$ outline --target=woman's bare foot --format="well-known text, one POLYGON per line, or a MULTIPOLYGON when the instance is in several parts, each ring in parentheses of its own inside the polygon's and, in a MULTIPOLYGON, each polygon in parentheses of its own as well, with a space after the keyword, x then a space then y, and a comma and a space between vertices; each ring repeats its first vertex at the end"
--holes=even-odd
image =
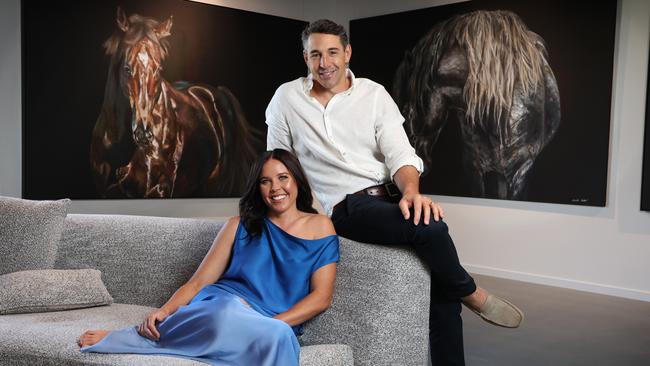
POLYGON ((462 302, 467 306, 475 310, 480 311, 485 303, 489 294, 486 290, 478 286, 475 291, 471 294, 467 296, 462 298, 462 302))
POLYGON ((95 344, 102 340, 110 331, 104 330, 90 330, 83 333, 78 339, 78 343, 80 347, 90 346, 95 344))

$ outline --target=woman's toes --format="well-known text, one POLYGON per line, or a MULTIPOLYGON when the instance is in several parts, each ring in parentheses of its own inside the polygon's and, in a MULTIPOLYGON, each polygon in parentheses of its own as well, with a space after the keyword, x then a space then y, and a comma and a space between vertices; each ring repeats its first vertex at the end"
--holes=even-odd
POLYGON ((92 337, 90 345, 93 345, 101 341, 109 332, 110 331, 104 330, 96 330, 94 331, 93 332, 92 337))
POLYGON ((94 345, 103 339, 108 333, 108 331, 102 330, 90 330, 83 333, 78 339, 78 343, 81 347, 94 345))

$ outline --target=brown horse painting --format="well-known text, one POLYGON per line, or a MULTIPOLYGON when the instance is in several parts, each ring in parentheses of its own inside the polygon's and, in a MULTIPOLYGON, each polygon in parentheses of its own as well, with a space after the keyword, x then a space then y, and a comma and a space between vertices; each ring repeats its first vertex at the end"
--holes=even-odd
POLYGON ((172 18, 162 22, 135 14, 128 17, 118 8, 117 17, 118 30, 104 44, 110 63, 103 104, 92 134, 90 160, 98 193, 104 197, 148 197, 211 197, 239 195, 256 154, 259 133, 250 127, 238 102, 227 88, 181 82, 171 84, 161 76, 162 64, 168 53, 168 37, 171 33, 172 18))
POLYGON ((554 136, 560 124, 560 97, 557 83, 549 64, 544 39, 529 30, 517 15, 509 11, 476 11, 457 16, 436 24, 406 55, 396 73, 393 94, 406 120, 407 133, 425 162, 426 170, 430 169, 435 158, 433 149, 442 130, 449 121, 458 121, 461 136, 463 171, 470 184, 473 196, 517 200, 526 199, 528 176, 537 157, 554 136))

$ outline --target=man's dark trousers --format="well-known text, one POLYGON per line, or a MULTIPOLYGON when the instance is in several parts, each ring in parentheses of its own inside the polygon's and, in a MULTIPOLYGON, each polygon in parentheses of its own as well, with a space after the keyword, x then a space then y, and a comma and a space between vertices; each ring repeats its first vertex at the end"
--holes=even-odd
POLYGON ((353 194, 346 197, 346 202, 333 212, 332 219, 338 235, 360 242, 388 245, 409 245, 428 265, 431 271, 431 300, 429 320, 429 334, 432 366, 453 365, 464 365, 464 359, 461 311, 461 298, 471 294, 477 289, 473 279, 460 265, 456 250, 445 223, 441 221, 435 222, 431 216, 429 225, 423 225, 423 216, 418 225, 414 225, 412 212, 409 220, 405 220, 398 205, 380 197, 353 194))

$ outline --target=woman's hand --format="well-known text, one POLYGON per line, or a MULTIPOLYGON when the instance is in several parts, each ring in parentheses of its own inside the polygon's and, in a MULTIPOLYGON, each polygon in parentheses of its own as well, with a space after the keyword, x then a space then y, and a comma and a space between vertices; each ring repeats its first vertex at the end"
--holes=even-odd
POLYGON ((195 273, 189 281, 178 289, 166 303, 160 308, 150 313, 146 318, 139 326, 137 331, 139 335, 154 341, 158 341, 161 337, 156 325, 178 310, 180 306, 187 305, 197 294, 204 286, 216 282, 221 276, 225 270, 228 264, 232 250, 234 239, 239 223, 239 217, 233 217, 226 223, 224 227, 219 233, 203 261, 195 273))
POLYGON ((162 321, 170 315, 169 313, 161 309, 159 309, 150 313, 146 318, 140 325, 138 329, 138 334, 151 340, 158 341, 160 337, 160 334, 157 328, 157 324, 162 321))

